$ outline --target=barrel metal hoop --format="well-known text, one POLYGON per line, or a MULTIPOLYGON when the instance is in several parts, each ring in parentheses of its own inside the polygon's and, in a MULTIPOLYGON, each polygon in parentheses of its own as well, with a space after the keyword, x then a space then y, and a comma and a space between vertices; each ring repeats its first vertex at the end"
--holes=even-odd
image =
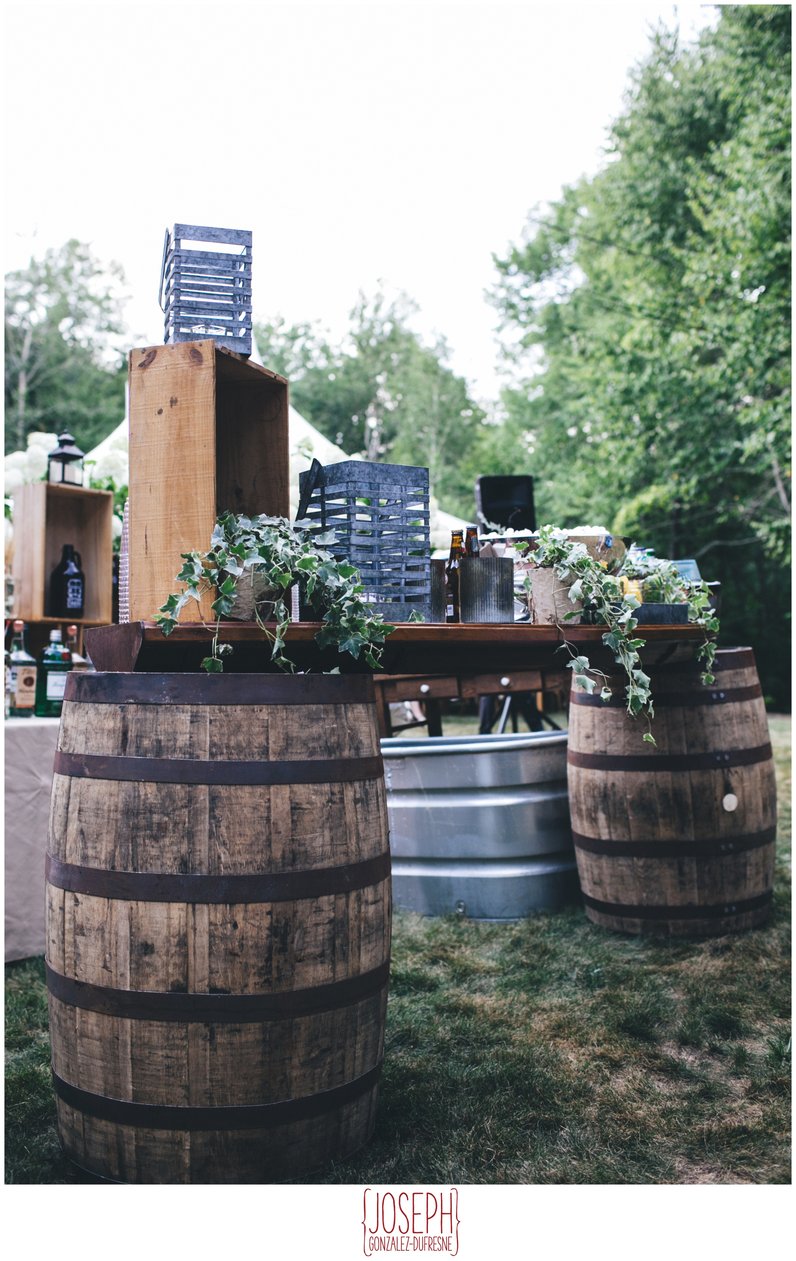
MULTIPOLYGON (((756 669, 754 653, 750 647, 741 647, 734 649, 719 649, 710 668, 710 673, 715 674, 719 672, 729 670, 756 669)), ((653 666, 654 675, 662 675, 669 676, 679 674, 697 676, 705 672, 705 666, 695 660, 690 661, 667 661, 653 666)))
POLYGON ((377 1084, 381 1069, 380 1063, 361 1076, 340 1086, 297 1099, 268 1104, 204 1107, 157 1105, 120 1100, 96 1094, 79 1088, 65 1081, 53 1071, 53 1082, 56 1093, 65 1104, 87 1115, 117 1124, 157 1130, 191 1131, 212 1130, 262 1130, 323 1116, 362 1097, 377 1084))
MULTIPOLYGON (((687 692, 655 692, 655 679, 653 675, 653 703, 656 710, 669 707, 686 708, 699 708, 721 704, 742 702, 762 697, 762 686, 758 684, 747 687, 723 690, 717 685, 687 692)), ((619 708, 625 709, 626 701, 624 696, 615 694, 604 702, 598 694, 590 694, 573 690, 570 695, 570 703, 581 706, 619 708)))
POLYGON ((734 767, 752 765, 768 761, 772 756, 771 743, 752 748, 710 753, 666 754, 651 754, 647 756, 626 756, 610 754, 584 753, 568 748, 567 761, 570 766, 583 769, 654 773, 661 771, 721 770, 734 767))
POLYGON ((776 826, 756 833, 732 836, 681 841, 662 841, 608 840, 585 836, 573 831, 572 836, 575 847, 584 852, 613 857, 705 860, 715 857, 725 857, 762 848, 775 842, 776 826))
POLYGON ((125 672, 72 672, 67 677, 65 700, 78 703, 151 705, 166 704, 198 704, 204 706, 232 706, 277 705, 294 706, 361 703, 372 704, 374 699, 372 677, 368 674, 325 675, 241 674, 206 675, 201 673, 167 674, 125 672))
POLYGON ((279 993, 234 994, 134 991, 85 983, 57 972, 45 961, 48 992, 57 1000, 67 1005, 115 1017, 164 1022, 229 1024, 262 1022, 310 1015, 351 1006, 376 995, 386 986, 389 976, 389 960, 378 967, 360 975, 312 987, 279 993))
POLYGON ((95 868, 63 862, 48 854, 45 861, 45 875, 50 884, 70 892, 125 901, 201 904, 234 904, 284 902, 347 893, 378 884, 390 877, 390 855, 388 851, 374 858, 341 866, 266 874, 182 874, 118 871, 95 868))
POLYGON ((69 753, 57 750, 54 760, 54 772, 61 775, 122 782, 165 783, 192 785, 281 785, 349 782, 380 778, 383 774, 383 760, 381 756, 348 758, 277 761, 244 761, 133 757, 69 753))
POLYGON ((755 897, 722 904, 692 905, 636 905, 606 902, 594 898, 584 893, 583 898, 586 906, 600 913, 614 916, 646 920, 684 920, 717 919, 748 913, 764 908, 772 901, 773 891, 768 891, 755 897))

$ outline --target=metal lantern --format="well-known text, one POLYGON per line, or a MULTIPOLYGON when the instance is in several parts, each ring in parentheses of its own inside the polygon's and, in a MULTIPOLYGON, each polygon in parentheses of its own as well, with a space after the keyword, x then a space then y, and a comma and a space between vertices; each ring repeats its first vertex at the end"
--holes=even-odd
POLYGON ((82 486, 84 475, 84 452, 76 445, 74 437, 65 431, 59 435, 57 447, 48 454, 48 479, 50 483, 65 485, 82 486))
POLYGON ((160 303, 165 319, 165 344, 212 338, 220 346, 247 356, 252 352, 252 232, 248 231, 176 223, 165 235, 161 276, 160 303))

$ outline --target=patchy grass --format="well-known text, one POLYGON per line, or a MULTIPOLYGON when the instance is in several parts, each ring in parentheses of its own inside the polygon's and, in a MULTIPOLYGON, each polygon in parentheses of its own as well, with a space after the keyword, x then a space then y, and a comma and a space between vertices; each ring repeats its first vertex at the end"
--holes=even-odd
MULTIPOLYGON (((790 722, 779 716, 770 720, 778 775, 780 825, 774 910, 767 926, 755 932, 700 941, 658 941, 612 935, 588 923, 578 908, 505 926, 396 914, 383 1084, 375 1138, 361 1154, 304 1181, 384 1184, 461 1183, 642 1184, 665 1183, 787 1183, 790 1178, 790 722)), ((95 1181, 72 1167, 58 1151, 49 1075, 43 962, 34 960, 6 968, 7 1101, 6 1180, 54 1184, 95 1181)))

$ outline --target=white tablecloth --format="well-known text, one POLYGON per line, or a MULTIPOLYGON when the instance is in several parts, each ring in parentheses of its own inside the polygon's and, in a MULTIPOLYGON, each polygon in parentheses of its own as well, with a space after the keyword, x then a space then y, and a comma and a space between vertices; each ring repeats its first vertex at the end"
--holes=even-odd
POLYGON ((30 717, 23 719, 7 719, 4 723, 5 747, 5 961, 14 960, 43 954, 45 949, 44 870, 53 764, 59 726, 59 719, 30 717))

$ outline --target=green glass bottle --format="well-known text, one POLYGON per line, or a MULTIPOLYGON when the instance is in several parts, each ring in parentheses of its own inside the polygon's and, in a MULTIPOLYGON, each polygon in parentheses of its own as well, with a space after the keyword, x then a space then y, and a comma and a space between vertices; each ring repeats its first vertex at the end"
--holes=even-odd
POLYGON ((41 717, 60 717, 62 707, 67 674, 72 668, 71 654, 63 644, 60 629, 53 629, 50 633, 50 642, 43 652, 39 663, 36 695, 35 714, 41 717))

